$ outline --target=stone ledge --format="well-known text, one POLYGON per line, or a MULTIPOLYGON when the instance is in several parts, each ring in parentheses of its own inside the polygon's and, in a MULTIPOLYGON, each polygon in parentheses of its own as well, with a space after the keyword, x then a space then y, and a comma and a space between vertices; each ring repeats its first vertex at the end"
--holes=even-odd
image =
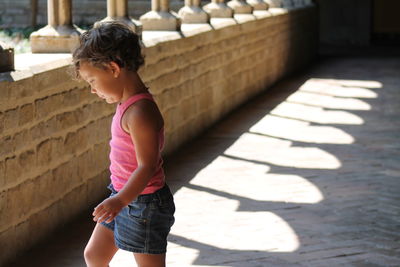
MULTIPOLYGON (((175 31, 143 31, 143 43, 146 48, 157 46, 158 44, 177 40, 215 30, 239 24, 244 24, 248 22, 269 19, 269 18, 290 13, 293 9, 277 8, 270 8, 268 13, 264 12, 242 16, 236 16, 235 19, 231 18, 212 18, 209 24, 183 25, 181 32, 175 31)), ((26 53, 26 54, 15 55, 15 71, 0 73, 0 82, 13 82, 29 78, 35 75, 58 68, 67 67, 71 62, 71 54, 67 53, 53 54, 38 54, 26 53)), ((309 8, 309 6, 301 8, 309 8)))

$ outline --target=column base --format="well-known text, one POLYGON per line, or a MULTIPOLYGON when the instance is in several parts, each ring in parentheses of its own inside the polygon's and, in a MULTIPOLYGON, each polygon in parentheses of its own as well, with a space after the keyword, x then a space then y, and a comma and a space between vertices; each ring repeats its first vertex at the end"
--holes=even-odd
POLYGON ((282 7, 282 0, 264 0, 269 6, 271 8, 278 8, 282 7))
POLYGON ((50 26, 52 25, 48 25, 43 28, 35 32, 30 35, 30 39, 31 49, 32 53, 68 53, 72 52, 79 43, 79 36, 83 31, 74 25, 63 25, 56 27, 50 26))
POLYGON ((208 23, 209 19, 209 15, 201 8, 196 6, 183 6, 178 12, 179 17, 182 19, 182 23, 188 23, 192 24, 203 23, 208 23))
POLYGON ((179 30, 179 29, 181 22, 176 13, 175 12, 157 11, 150 11, 140 17, 140 22, 142 23, 144 32, 145 31, 175 31, 179 30))
POLYGON ((14 49, 6 44, 0 41, 0 72, 7 72, 12 71, 15 69, 14 64, 14 49))
POLYGON ((246 2, 251 6, 253 7, 253 11, 256 10, 266 10, 270 7, 269 6, 265 1, 261 0, 247 0, 246 2))
POLYGON ((233 10, 224 3, 217 3, 211 2, 203 7, 204 11, 208 13, 211 18, 232 18, 233 16, 233 10))
POLYGON ((244 1, 242 0, 232 0, 228 2, 227 5, 234 10, 234 14, 251 14, 253 10, 252 6, 251 6, 244 1))

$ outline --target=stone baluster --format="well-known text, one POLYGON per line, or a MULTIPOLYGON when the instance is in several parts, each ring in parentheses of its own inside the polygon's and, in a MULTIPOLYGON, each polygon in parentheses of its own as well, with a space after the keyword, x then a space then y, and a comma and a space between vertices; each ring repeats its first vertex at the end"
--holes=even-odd
POLYGON ((303 0, 304 5, 308 6, 313 5, 314 5, 313 1, 311 0, 303 0))
POLYGON ((127 25, 136 33, 140 36, 141 36, 142 30, 142 26, 141 22, 133 19, 129 17, 128 12, 128 0, 107 0, 107 17, 101 21, 119 21, 127 25))
POLYGON ((31 47, 32 53, 64 53, 71 52, 79 42, 79 36, 82 31, 72 23, 72 0, 47 0, 48 18, 48 25, 41 29, 31 34, 30 37, 31 47))
POLYGON ((183 23, 208 23, 209 21, 209 15, 201 8, 200 4, 200 0, 185 0, 185 6, 180 9, 178 13, 179 17, 181 18, 183 23))
POLYGON ((169 4, 169 0, 152 0, 151 5, 153 9, 140 17, 140 21, 143 26, 143 30, 164 31, 177 31, 180 27, 181 21, 178 16, 175 12, 170 11, 169 4))
POLYGON ((292 3, 294 7, 300 7, 304 6, 304 1, 302 0, 292 0, 292 3))
POLYGON ((291 0, 282 0, 282 7, 287 8, 292 8, 294 5, 293 1, 291 0))
POLYGON ((233 9, 232 9, 225 4, 224 0, 212 0, 211 3, 208 4, 203 7, 204 10, 209 14, 211 18, 232 18, 233 16, 233 9))
POLYGON ((0 72, 8 72, 14 70, 14 49, 10 46, 0 41, 0 72))

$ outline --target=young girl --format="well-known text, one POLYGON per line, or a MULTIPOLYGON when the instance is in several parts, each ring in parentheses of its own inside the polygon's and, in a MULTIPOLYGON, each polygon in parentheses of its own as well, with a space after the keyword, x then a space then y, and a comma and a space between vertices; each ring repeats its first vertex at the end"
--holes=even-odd
POLYGON ((165 266, 165 257, 167 242, 167 236, 174 221, 174 215, 175 208, 172 195, 166 183, 162 165, 161 153, 164 143, 164 124, 162 116, 155 102, 137 73, 138 68, 144 63, 137 35, 124 25, 116 22, 102 22, 80 36, 80 44, 73 54, 73 63, 77 77, 82 79, 89 83, 92 93, 96 94, 108 103, 118 103, 111 127, 112 137, 110 143, 110 161, 111 183, 108 188, 112 191, 110 197, 98 204, 93 213, 94 219, 97 223, 84 252, 85 261, 89 267, 107 266, 119 248, 133 253, 138 266, 165 266))

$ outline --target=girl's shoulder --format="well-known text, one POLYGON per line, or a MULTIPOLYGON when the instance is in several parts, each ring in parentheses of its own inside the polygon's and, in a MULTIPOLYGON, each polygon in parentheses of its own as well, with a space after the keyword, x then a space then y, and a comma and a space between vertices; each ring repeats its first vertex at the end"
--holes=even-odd
POLYGON ((125 131, 131 128, 151 127, 157 130, 163 128, 164 122, 161 113, 156 103, 152 99, 144 98, 129 105, 123 115, 121 123, 125 131))

